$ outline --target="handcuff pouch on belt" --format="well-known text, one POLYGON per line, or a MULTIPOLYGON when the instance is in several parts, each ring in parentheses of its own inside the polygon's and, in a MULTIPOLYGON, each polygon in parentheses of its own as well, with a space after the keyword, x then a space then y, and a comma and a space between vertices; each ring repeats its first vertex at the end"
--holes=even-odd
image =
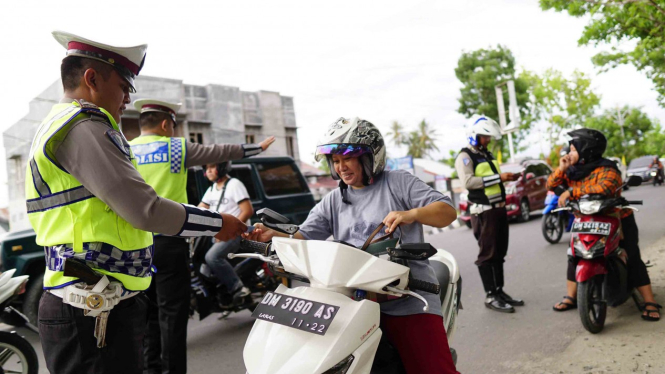
POLYGON ((85 316, 95 317, 99 316, 102 312, 108 312, 120 302, 123 290, 121 282, 110 282, 105 274, 99 282, 92 286, 82 283, 77 283, 67 286, 63 290, 63 294, 62 298, 63 302, 77 308, 83 309, 85 316))

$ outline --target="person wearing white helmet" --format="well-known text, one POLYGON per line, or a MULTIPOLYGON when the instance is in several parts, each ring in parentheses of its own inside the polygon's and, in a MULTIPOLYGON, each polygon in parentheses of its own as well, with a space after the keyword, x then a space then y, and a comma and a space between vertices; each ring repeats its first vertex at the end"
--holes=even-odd
POLYGON ((507 212, 505 207, 506 195, 504 186, 502 182, 517 180, 521 174, 501 173, 499 165, 487 148, 492 139, 500 140, 502 136, 500 126, 492 119, 483 115, 475 115, 470 118, 467 131, 469 146, 461 150, 456 160, 455 166, 459 177, 469 192, 468 199, 470 204, 471 221, 474 235, 480 247, 479 255, 475 263, 478 267, 482 282, 487 295, 485 302, 486 307, 501 312, 511 313, 515 311, 513 306, 521 306, 525 304, 522 300, 514 299, 503 291, 504 281, 503 263, 508 249, 508 223, 507 212))
MULTIPOLYGON (((449 198, 434 190, 412 174, 401 170, 385 171, 386 159, 386 148, 382 135, 372 123, 358 118, 349 119, 340 118, 328 127, 323 138, 318 144, 315 156, 317 160, 327 160, 333 179, 339 180, 340 191, 332 191, 315 206, 294 237, 307 240, 325 240, 332 235, 336 239, 360 247, 383 223, 388 234, 400 227, 402 243, 424 242, 423 225, 442 227, 449 225, 457 216, 449 198)), ((429 301, 430 311, 425 313, 419 301, 413 298, 399 298, 381 303, 381 328, 391 343, 399 352, 408 374, 427 374, 456 373, 442 319, 441 305, 437 295, 416 291, 429 301)), ((412 261, 408 263, 413 277, 433 283, 438 283, 429 261, 412 261)), ((253 240, 268 241, 274 236, 285 236, 256 223, 254 232, 244 235, 253 240)))

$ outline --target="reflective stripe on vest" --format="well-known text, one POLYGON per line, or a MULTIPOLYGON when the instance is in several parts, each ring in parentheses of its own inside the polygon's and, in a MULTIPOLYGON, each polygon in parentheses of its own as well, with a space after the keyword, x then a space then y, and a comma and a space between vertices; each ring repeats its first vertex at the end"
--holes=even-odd
POLYGON ((135 228, 89 191, 75 178, 54 161, 51 144, 61 141, 68 132, 70 126, 93 115, 104 119, 109 125, 109 130, 120 131, 112 116, 102 108, 82 107, 77 103, 56 104, 37 131, 31 147, 31 158, 26 170, 25 192, 28 216, 37 236, 36 243, 46 248, 47 269, 43 285, 48 288, 58 288, 80 280, 64 276, 61 265, 64 258, 71 257, 80 258, 97 271, 120 280, 126 289, 138 291, 147 289, 151 279, 150 269, 152 257, 152 234, 135 228))
MULTIPOLYGON (((500 183, 484 188, 485 195, 488 197, 490 203, 495 203, 504 201, 500 187, 500 183)), ((496 175, 492 170, 488 162, 482 162, 477 165, 475 171, 475 175, 478 177, 482 177, 496 175)), ((500 174, 500 168, 498 163, 495 159, 491 161, 499 172, 500 174)))
POLYGON ((185 166, 186 152, 185 139, 177 137, 165 137, 157 135, 143 135, 129 142, 137 160, 137 169, 147 183, 153 187, 159 196, 184 204, 188 203, 187 194, 187 170, 185 166))

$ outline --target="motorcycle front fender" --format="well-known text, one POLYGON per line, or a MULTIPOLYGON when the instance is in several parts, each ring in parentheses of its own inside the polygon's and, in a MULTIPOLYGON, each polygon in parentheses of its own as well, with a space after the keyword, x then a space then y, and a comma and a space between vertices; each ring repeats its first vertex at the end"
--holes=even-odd
POLYGON ((596 260, 588 260, 580 259, 577 266, 576 271, 576 281, 579 283, 586 281, 592 278, 597 275, 606 274, 608 273, 606 264, 604 259, 596 260))

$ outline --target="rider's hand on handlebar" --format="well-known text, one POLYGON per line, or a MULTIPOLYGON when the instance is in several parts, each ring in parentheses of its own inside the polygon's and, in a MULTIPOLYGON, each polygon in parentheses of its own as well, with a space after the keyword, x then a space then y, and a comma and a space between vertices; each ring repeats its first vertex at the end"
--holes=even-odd
POLYGON ((571 195, 570 191, 566 190, 566 191, 562 193, 559 197, 558 204, 559 207, 563 207, 567 205, 566 204, 571 195))
POLYGON ((222 214, 223 224, 221 230, 214 236, 217 240, 224 241, 228 241, 235 238, 239 236, 247 230, 247 226, 237 218, 235 216, 227 214, 222 214))
POLYGON ((271 144, 275 142, 276 138, 274 136, 270 136, 258 144, 262 149, 263 151, 267 150, 267 149, 271 144))
POLYGON ((271 241, 275 233, 274 231, 266 227, 261 223, 256 223, 252 232, 242 234, 243 238, 249 240, 261 242, 266 242, 271 241))
POLYGON ((416 219, 415 214, 411 211, 392 211, 384 218, 383 222, 386 227, 385 233, 390 233, 394 231, 400 224, 409 224, 414 223, 416 219))

